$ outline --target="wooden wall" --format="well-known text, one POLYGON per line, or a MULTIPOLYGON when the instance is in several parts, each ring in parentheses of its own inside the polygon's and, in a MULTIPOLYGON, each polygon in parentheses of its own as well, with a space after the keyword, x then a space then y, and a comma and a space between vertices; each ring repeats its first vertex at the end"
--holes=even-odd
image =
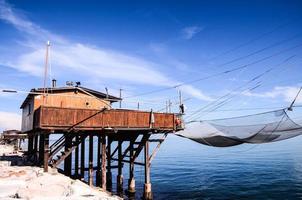
POLYGON ((111 103, 108 101, 101 101, 97 99, 94 97, 88 95, 81 92, 76 93, 72 92, 66 92, 62 93, 48 94, 46 98, 44 105, 43 102, 43 95, 39 95, 35 96, 35 100, 34 104, 35 109, 39 108, 42 104, 45 106, 57 107, 66 108, 73 108, 94 109, 100 109, 108 106, 111 103))
POLYGON ((22 111, 22 120, 21 131, 24 132, 29 131, 33 129, 34 110, 34 98, 32 97, 24 107, 22 111))
MULTIPOLYGON (((67 92, 53 93, 55 94, 48 93, 46 99, 43 95, 37 95, 32 97, 24 107, 22 113, 22 127, 20 131, 25 132, 29 131, 33 129, 34 117, 34 111, 38 109, 41 105, 53 107, 65 108, 69 108, 90 109, 99 110, 105 107, 108 108, 110 104, 110 101, 101 100, 86 94, 79 91, 78 93, 72 92, 67 92), (43 99, 45 98, 45 102, 43 99), (30 108, 30 113, 29 111, 30 108)), ((56 117, 67 117, 65 116, 53 116, 56 117)))

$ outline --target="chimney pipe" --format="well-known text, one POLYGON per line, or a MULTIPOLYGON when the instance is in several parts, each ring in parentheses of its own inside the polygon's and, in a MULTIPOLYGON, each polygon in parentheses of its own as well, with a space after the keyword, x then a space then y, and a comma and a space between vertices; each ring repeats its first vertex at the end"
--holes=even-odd
POLYGON ((52 79, 52 87, 55 88, 56 86, 57 79, 56 81, 56 79, 52 79))

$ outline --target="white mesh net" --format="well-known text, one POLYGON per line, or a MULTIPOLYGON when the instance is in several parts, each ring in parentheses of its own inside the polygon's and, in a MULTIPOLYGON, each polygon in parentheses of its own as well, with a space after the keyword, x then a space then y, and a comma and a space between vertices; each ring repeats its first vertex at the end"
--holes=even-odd
POLYGON ((218 147, 225 147, 238 145, 244 143, 265 143, 288 139, 302 134, 302 126, 292 120, 289 116, 287 112, 291 112, 286 109, 282 109, 274 111, 258 114, 239 117, 215 120, 197 121, 193 121, 186 124, 186 129, 178 133, 179 136, 185 137, 206 145, 218 147))

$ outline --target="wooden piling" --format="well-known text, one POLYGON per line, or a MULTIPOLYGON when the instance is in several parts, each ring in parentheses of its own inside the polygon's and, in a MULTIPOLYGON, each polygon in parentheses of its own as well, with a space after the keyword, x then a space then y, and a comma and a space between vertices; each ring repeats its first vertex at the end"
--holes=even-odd
POLYGON ((89 169, 88 178, 88 182, 90 186, 93 186, 93 136, 91 133, 89 136, 89 169))
POLYGON ((134 170, 134 157, 133 159, 134 154, 134 150, 133 148, 134 142, 135 141, 131 140, 129 145, 130 149, 129 148, 130 152, 130 156, 129 173, 128 188, 128 192, 131 193, 135 193, 135 187, 134 170))
POLYGON ((148 139, 145 143, 144 153, 145 163, 145 176, 144 193, 144 199, 149 200, 153 199, 152 191, 151 187, 150 176, 150 166, 149 149, 149 142, 148 139))
POLYGON ((80 171, 80 175, 82 180, 84 179, 85 171, 85 141, 86 137, 83 135, 81 139, 81 162, 80 160, 81 164, 80 171))
POLYGON ((101 138, 101 137, 99 134, 97 137, 98 141, 97 139, 97 164, 96 179, 96 186, 100 186, 101 182, 101 174, 100 176, 101 172, 100 174, 101 170, 101 141, 102 143, 101 138))
POLYGON ((28 153, 29 157, 31 157, 33 152, 33 136, 34 135, 30 134, 28 136, 28 153))
POLYGON ((110 137, 108 135, 107 139, 108 137, 107 150, 107 176, 106 174, 107 182, 107 190, 110 191, 112 190, 112 179, 111 164, 111 147, 112 141, 110 137))
POLYGON ((104 134, 102 137, 102 168, 101 166, 102 170, 102 189, 105 190, 106 190, 106 137, 104 134))
POLYGON ((43 165, 44 163, 44 148, 45 150, 44 145, 44 134, 40 134, 39 141, 39 165, 43 165))
POLYGON ((122 193, 123 191, 123 178, 122 169, 123 167, 122 158, 123 160, 122 155, 122 141, 120 138, 118 141, 118 167, 117 184, 117 191, 118 193, 122 193))
MULTIPOLYGON (((77 148, 75 150, 75 159, 74 163, 75 175, 74 173, 75 178, 78 178, 79 174, 79 146, 77 146, 77 148)), ((76 143, 79 144, 79 138, 80 140, 78 133, 76 136, 76 143)))
POLYGON ((34 158, 37 165, 38 163, 38 145, 39 135, 37 132, 34 137, 34 147, 33 152, 34 150, 34 158))
POLYGON ((44 168, 44 172, 48 172, 48 164, 50 151, 49 144, 49 133, 43 133, 44 135, 44 165, 43 163, 44 168))
MULTIPOLYGON (((65 158, 64 163, 64 171, 65 175, 70 176, 71 174, 71 168, 72 158, 72 154, 70 154, 65 158)), ((67 152, 71 149, 72 145, 72 137, 68 134, 66 134, 65 139, 65 151, 67 152)))

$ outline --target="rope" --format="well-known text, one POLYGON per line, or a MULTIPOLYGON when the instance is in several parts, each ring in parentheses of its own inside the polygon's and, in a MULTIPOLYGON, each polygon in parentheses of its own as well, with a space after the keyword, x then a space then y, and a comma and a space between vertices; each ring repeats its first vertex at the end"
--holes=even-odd
POLYGON ((300 93, 302 89, 302 88, 301 86, 296 96, 292 102, 288 109, 290 111, 292 111, 292 108, 300 93))

